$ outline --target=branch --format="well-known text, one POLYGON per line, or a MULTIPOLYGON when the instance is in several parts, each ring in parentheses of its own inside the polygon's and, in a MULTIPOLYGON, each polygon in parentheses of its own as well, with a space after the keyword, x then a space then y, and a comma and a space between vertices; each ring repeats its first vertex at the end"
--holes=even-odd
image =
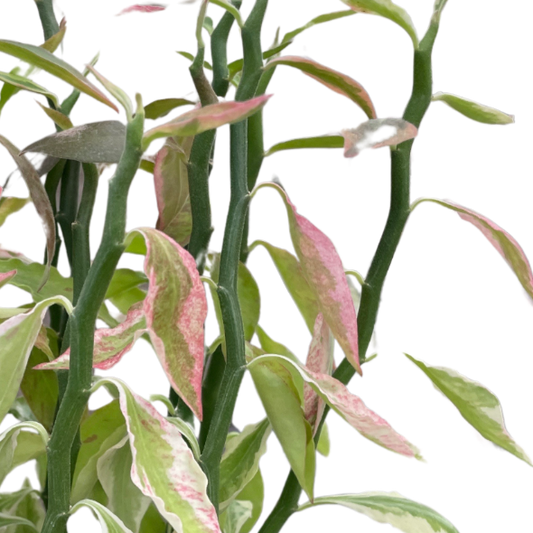
POLYGON ((42 26, 45 40, 47 40, 54 35, 59 31, 59 26, 55 17, 53 6, 53 0, 35 0, 42 26))

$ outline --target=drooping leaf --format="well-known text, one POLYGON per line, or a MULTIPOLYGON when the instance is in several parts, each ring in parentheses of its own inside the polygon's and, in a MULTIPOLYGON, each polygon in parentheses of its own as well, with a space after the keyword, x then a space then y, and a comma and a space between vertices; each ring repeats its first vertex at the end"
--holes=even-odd
POLYGON ((306 24, 300 27, 285 34, 281 42, 284 43, 292 40, 298 35, 304 31, 317 25, 349 16, 354 15, 356 11, 350 10, 345 10, 343 11, 334 12, 318 16, 314 18, 306 24))
MULTIPOLYGON (((311 500, 313 499, 315 471, 316 463, 312 429, 304 414, 303 407, 303 385, 299 391, 290 372, 274 361, 266 360, 257 364, 253 362, 266 356, 262 356, 252 360, 248 365, 257 391, 275 434, 281 445, 289 463, 301 486, 311 500)), ((255 356, 261 352, 253 349, 255 356)))
POLYGON ((47 50, 37 46, 5 40, 0 40, 0 52, 6 53, 45 71, 57 77, 84 93, 107 105, 113 109, 118 111, 115 105, 96 87, 81 73, 61 59, 55 56, 47 50))
MULTIPOLYGON (((69 28, 69 22, 68 17, 63 17, 59 23, 59 30, 47 40, 38 45, 48 51, 54 53, 65 39, 69 28)), ((10 102, 20 94, 20 87, 12 84, 8 82, 4 82, 0 88, 0 121, 3 120, 5 111, 10 102)), ((10 67, 9 73, 15 76, 23 78, 27 80, 39 74, 41 69, 32 65, 28 65, 24 68, 21 63, 16 63, 10 67)))
POLYGON ((502 256, 511 268, 530 297, 533 298, 533 275, 530 264, 522 248, 514 238, 502 228, 486 217, 472 210, 451 202, 440 200, 427 198, 423 198, 415 202, 411 208, 412 211, 417 205, 423 202, 432 202, 457 212, 461 219, 469 222, 482 232, 483 234, 502 256))
POLYGON ((137 1, 133 2, 128 2, 115 11, 113 11, 111 18, 115 20, 123 19, 135 15, 142 17, 154 17, 157 15, 161 15, 169 10, 172 6, 172 2, 140 2, 137 1))
POLYGON ((2 226, 6 220, 8 216, 22 209, 25 205, 31 201, 30 198, 26 198, 8 197, 2 196, 0 199, 0 226, 2 226))
POLYGON ((124 522, 126 526, 134 532, 138 531, 143 517, 152 501, 142 494, 138 488, 134 485, 131 479, 132 454, 127 435, 118 443, 106 451, 99 459, 97 465, 98 478, 108 498, 106 507, 124 522))
POLYGON ((344 156, 348 158, 357 156, 361 150, 368 148, 377 148, 396 145, 416 137, 418 131, 416 127, 403 119, 391 118, 368 120, 354 129, 344 130, 341 133, 344 138, 344 156))
POLYGON ((231 124, 245 119, 257 112, 266 104, 270 96, 260 96, 244 102, 224 102, 210 105, 187 112, 169 122, 146 131, 143 137, 143 148, 146 150, 152 141, 158 138, 174 136, 190 136, 195 135, 207 130, 214 129, 226 124, 231 124))
POLYGON ((270 422, 266 419, 257 424, 246 426, 241 433, 228 435, 226 446, 220 465, 220 483, 219 496, 220 508, 224 509, 244 488, 257 474, 259 466, 259 460, 266 451, 266 442, 270 433, 270 422))
POLYGON ((11 526, 24 526, 29 528, 34 531, 38 531, 36 527, 32 522, 27 519, 20 517, 7 515, 3 513, 0 513, 0 528, 11 526))
MULTIPOLYGON (((283 376, 286 381, 303 397, 303 383, 309 384, 329 406, 343 418, 362 435, 378 445, 405 456, 420 458, 418 450, 403 437, 399 434, 383 419, 369 409, 359 397, 349 392, 345 385, 331 376, 313 372, 300 363, 295 362, 283 356, 275 355, 261 355, 247 364, 253 377, 257 367, 268 368, 271 373, 279 377, 283 376)), ((275 431, 276 426, 272 423, 275 431)))
POLYGON ((108 384, 117 389, 120 396, 120 406, 126 422, 133 459, 131 474, 133 482, 146 496, 150 497, 162 515, 174 529, 178 533, 193 531, 200 533, 220 533, 216 512, 209 500, 206 493, 207 480, 177 428, 160 414, 150 403, 130 391, 121 381, 107 379, 99 381, 97 385, 108 384))
POLYGON ((6 284, 17 274, 17 270, 12 270, 14 271, 9 271, 4 273, 0 273, 0 288, 6 284))
POLYGON ((449 93, 438 92, 432 96, 432 101, 441 101, 468 118, 481 123, 502 125, 514 123, 514 116, 510 115, 491 107, 483 105, 449 93))
POLYGON ((277 152, 287 150, 317 148, 324 149, 339 148, 343 148, 344 144, 344 137, 340 135, 323 135, 325 136, 320 136, 296 139, 291 140, 278 143, 274 145, 265 152, 265 157, 269 156, 277 152))
POLYGON ((232 501, 224 513, 223 529, 224 533, 240 533, 247 522, 252 518, 253 510, 253 506, 252 502, 244 500, 237 500, 232 501))
POLYGON ((356 12, 378 15, 388 19, 394 22, 404 29, 409 35, 413 43, 415 49, 418 49, 419 43, 415 27, 409 14, 402 8, 394 3, 390 0, 343 0, 343 2, 356 12))
POLYGON ((358 345, 357 320, 353 302, 340 257, 330 239, 307 219, 298 213, 296 209, 283 189, 274 183, 266 183, 258 186, 256 191, 263 186, 269 186, 278 191, 286 206, 289 222, 291 238, 305 278, 314 292, 320 310, 348 360, 361 375, 361 369, 359 364, 358 345))
POLYGON ((0 391, 0 421, 4 418, 16 396, 33 346, 38 334, 47 309, 50 305, 61 304, 71 313, 72 305, 63 297, 59 296, 42 301, 37 304, 29 312, 15 316, 0 324, 0 366, 2 370, 2 387, 0 391))
POLYGON ((280 65, 290 66, 299 70, 318 81, 330 89, 348 98, 358 105, 365 113, 369 119, 376 119, 376 113, 371 98, 363 87, 359 83, 348 76, 318 63, 310 59, 296 56, 284 56, 270 60, 265 66, 263 70, 267 71, 280 65))
POLYGON ((47 262, 45 271, 38 290, 45 284, 50 273, 51 262, 54 255, 56 235, 56 228, 54 214, 48 196, 36 170, 26 157, 20 154, 20 151, 7 139, 0 135, 0 143, 6 148, 17 165, 25 182, 34 205, 42 221, 45 232, 47 245, 47 262))
POLYGON ((479 383, 475 382, 448 368, 428 366, 409 355, 405 354, 409 359, 425 373, 439 391, 443 393, 456 407, 465 420, 477 430, 483 437, 529 464, 533 467, 533 464, 522 448, 518 446, 509 434, 505 426, 501 405, 497 397, 479 383))
POLYGON ((93 500, 86 499, 77 503, 71 508, 70 512, 71 516, 73 514, 82 507, 86 507, 90 509, 99 521, 102 533, 134 533, 129 529, 127 528, 120 518, 115 515, 103 505, 93 500))
POLYGON ((154 120, 165 116, 173 110, 179 107, 186 105, 196 105, 193 101, 181 98, 167 98, 163 99, 157 100, 146 105, 144 109, 145 111, 145 119, 149 119, 154 120))
POLYGON ((97 465, 99 458, 107 451, 123 439, 127 432, 118 401, 115 400, 93 412, 82 422, 80 429, 81 446, 79 452, 72 483, 71 500, 72 504, 89 497, 98 480, 97 465))
POLYGON ((0 81, 10 84, 20 90, 25 90, 37 94, 43 95, 53 101, 56 106, 59 106, 57 96, 45 88, 26 77, 13 73, 0 72, 0 81))
POLYGON ((49 118, 62 130, 66 130, 72 128, 73 124, 68 116, 57 110, 43 105, 38 102, 37 103, 49 118))
POLYGON ((380 523, 389 524, 406 533, 460 533, 457 529, 444 517, 432 509, 424 505, 405 498, 396 493, 368 492, 370 493, 336 495, 316 498, 313 504, 309 503, 302 505, 299 510, 303 510, 314 505, 334 504, 343 506, 363 514, 380 523))
POLYGON ((129 97, 126 92, 114 84, 100 73, 91 65, 87 65, 88 69, 105 88, 122 106, 125 110, 128 121, 131 120, 133 113, 133 105, 129 97))

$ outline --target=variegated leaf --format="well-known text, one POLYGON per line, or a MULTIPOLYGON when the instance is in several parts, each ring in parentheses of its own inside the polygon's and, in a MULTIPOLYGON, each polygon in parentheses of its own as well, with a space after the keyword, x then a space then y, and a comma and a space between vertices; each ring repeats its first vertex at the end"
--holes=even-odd
POLYGON ((135 12, 144 13, 152 13, 159 12, 165 10, 167 6, 162 4, 136 4, 123 9, 116 15, 118 16, 123 15, 129 13, 135 12))
POLYGON ((305 504, 298 509, 303 510, 314 505, 335 504, 343 506, 363 514, 380 523, 388 524, 406 533, 460 533, 457 529, 444 517, 432 509, 424 505, 405 498, 397 493, 370 492, 358 494, 343 494, 316 498, 314 502, 305 504))
POLYGON ((533 467, 533 464, 522 448, 516 444, 506 429, 501 406, 498 398, 482 385, 465 377, 451 369, 440 367, 431 367, 409 355, 405 354, 411 361, 423 371, 436 387, 440 391, 453 403, 465 420, 477 430, 483 437, 529 464, 533 467))
POLYGON ((506 231, 488 218, 468 208, 447 201, 427 198, 423 198, 415 202, 411 208, 412 211, 417 205, 423 202, 432 202, 457 212, 461 219, 469 222, 482 232, 483 234, 502 256, 511 268, 530 297, 533 298, 533 275, 530 264, 523 250, 516 240, 506 231))
POLYGON ((117 389, 120 397, 120 404, 127 426, 133 460, 131 475, 134 484, 147 496, 152 499, 159 511, 177 533, 186 533, 193 531, 200 533, 220 533, 216 512, 206 494, 207 480, 191 451, 183 439, 178 429, 158 412, 150 403, 133 393, 119 380, 106 379, 98 381, 96 388, 103 384, 110 385, 117 389))
POLYGON ((71 508, 70 513, 72 515, 82 507, 86 507, 90 509, 99 521, 102 533, 133 533, 130 529, 129 530, 121 520, 102 504, 92 500, 85 499, 79 502, 71 508))
MULTIPOLYGON (((300 363, 295 362, 283 356, 269 354, 257 357, 247 364, 253 377, 257 367, 264 367, 277 376, 284 376, 284 380, 291 383, 303 398, 303 383, 309 384, 327 404, 343 418, 363 436, 385 448, 405 456, 420 458, 418 450, 403 437, 394 430, 385 420, 369 409, 359 397, 349 392, 345 385, 329 375, 313 372, 300 363)), ((270 394, 276 394, 272 390, 270 394)))

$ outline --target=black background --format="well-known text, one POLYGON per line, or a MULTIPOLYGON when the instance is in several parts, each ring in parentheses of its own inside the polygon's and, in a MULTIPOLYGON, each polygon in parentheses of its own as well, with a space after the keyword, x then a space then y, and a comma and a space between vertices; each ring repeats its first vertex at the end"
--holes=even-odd
MULTIPOLYGON (((394 458, 365 443, 333 416, 334 454, 330 462, 321 461, 318 493, 392 486, 435 505, 465 532, 514 529, 527 519, 531 471, 509 457, 479 449, 453 411, 431 391, 421 376, 400 357, 398 350, 404 347, 432 361, 449 363, 487 383, 503 399, 511 431, 531 450, 533 446, 527 397, 531 371, 531 313, 520 300, 515 282, 494 253, 474 231, 439 209, 424 207, 415 215, 393 270, 380 327, 383 358, 371 368, 365 382, 355 381, 351 387, 424 448, 432 462, 428 469, 394 458)), ((530 252, 533 248, 529 219, 530 184, 527 174, 527 143, 520 143, 527 134, 526 106, 519 100, 522 78, 519 63, 523 58, 511 11, 480 9, 478 3, 451 2, 437 52, 437 87, 467 94, 517 113, 518 127, 493 131, 470 124, 439 106, 435 106, 417 143, 414 194, 447 194, 476 207, 505 225, 530 252)), ((100 45, 106 53, 99 68, 129 90, 139 87, 149 99, 160 94, 179 94, 190 88, 183 62, 169 51, 176 46, 193 47, 192 30, 193 10, 173 8, 165 15, 152 18, 133 17, 115 22, 110 15, 122 2, 89 3, 64 0, 63 5, 71 18, 66 58, 79 66, 100 45)), ((363 270, 379 233, 387 201, 387 153, 366 154, 348 171, 337 153, 305 153, 278 156, 265 165, 264 176, 275 170, 280 174, 301 209, 335 237, 348 264, 363 270)), ((359 18, 318 29, 303 36, 292 52, 306 41, 313 56, 361 78, 373 95, 381 113, 400 112, 409 89, 410 46, 402 33, 387 23, 359 18)), ((268 109, 268 142, 290 135, 322 131, 361 120, 357 110, 291 71, 281 70, 272 88, 279 93, 268 109)), ((264 254, 260 251, 251 263, 264 289, 264 325, 303 355, 308 338, 264 254)), ((25 95, 10 104, 0 128, 21 145, 51 128, 25 95)), ((154 358, 140 345, 119 369, 140 393, 166 388, 154 358)), ((254 233, 287 245, 282 208, 274 194, 264 193, 255 202, 254 233)), ((0 239, 40 258, 42 238, 33 213, 29 209, 0 232, 0 239)), ((38 41, 40 37, 31 2, 10 3, 9 14, 0 18, 0 34, 38 41)), ((376 531, 372 523, 338 509, 318 510, 292 520, 286 532, 337 523, 363 531, 376 531)), ((288 29, 320 10, 338 7, 337 1, 273 3, 264 39, 278 20, 288 29)), ((148 177, 140 175, 135 184, 131 207, 131 224, 152 222, 155 218, 148 177)), ((271 503, 286 470, 274 440, 264 463, 271 503)), ((222 132, 214 184, 217 224, 220 229, 225 199, 225 136, 222 132)), ((237 420, 238 424, 261 415, 247 383, 237 420)), ((75 121, 109 115, 100 107, 85 99, 76 110, 75 121)), ((412 13, 421 28, 427 16, 426 2, 410 2, 412 13)), ((41 75, 40 79, 64 94, 67 88, 41 75)), ((0 157, 0 176, 10 168, 8 157, 0 157)), ((7 68, 13 62, 1 56, 0 67, 7 68)))

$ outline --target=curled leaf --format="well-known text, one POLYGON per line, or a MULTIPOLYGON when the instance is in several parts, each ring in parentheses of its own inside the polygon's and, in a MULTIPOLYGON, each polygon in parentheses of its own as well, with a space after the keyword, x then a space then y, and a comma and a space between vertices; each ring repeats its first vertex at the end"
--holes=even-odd
POLYGON ((159 12, 165 10, 167 6, 162 4, 135 4, 124 9, 116 15, 119 16, 129 13, 135 12, 146 13, 150 13, 159 12))

